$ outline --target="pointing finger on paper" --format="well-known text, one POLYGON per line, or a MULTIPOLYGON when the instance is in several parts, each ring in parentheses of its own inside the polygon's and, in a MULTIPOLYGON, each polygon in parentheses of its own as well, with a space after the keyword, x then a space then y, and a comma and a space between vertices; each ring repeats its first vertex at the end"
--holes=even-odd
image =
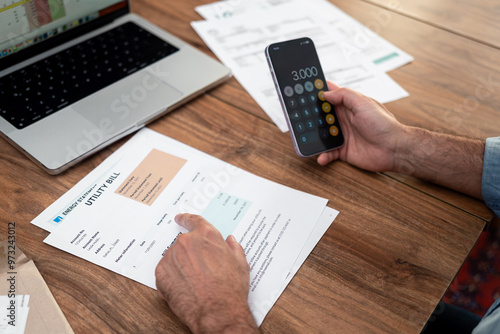
POLYGON ((197 215, 185 213, 184 214, 180 214, 176 215, 174 219, 177 224, 185 228, 190 232, 197 228, 200 225, 207 222, 204 218, 198 215, 197 215))
MULTIPOLYGON (((177 214, 175 218, 176 223, 185 228, 190 232, 196 229, 201 225, 207 226, 211 229, 216 230, 214 226, 207 221, 202 217, 198 215, 184 213, 186 214, 177 214)), ((247 262, 245 253, 242 247, 236 240, 233 235, 229 235, 226 239, 227 243, 233 252, 240 262, 245 263, 247 262)))

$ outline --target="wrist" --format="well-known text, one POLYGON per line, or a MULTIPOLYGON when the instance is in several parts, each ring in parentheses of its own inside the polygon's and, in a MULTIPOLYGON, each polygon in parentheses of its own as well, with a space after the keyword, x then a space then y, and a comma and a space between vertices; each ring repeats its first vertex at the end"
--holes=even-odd
POLYGON ((258 328, 247 305, 239 310, 235 309, 226 310, 219 312, 212 311, 208 314, 202 317, 191 326, 189 326, 193 333, 199 334, 220 333, 226 334, 239 333, 258 333, 258 328))
POLYGON ((406 125, 401 128, 401 132, 394 147, 393 156, 393 167, 390 171, 409 175, 413 175, 417 167, 415 162, 418 161, 418 153, 421 152, 422 146, 427 139, 431 136, 431 132, 422 128, 407 126, 406 125))

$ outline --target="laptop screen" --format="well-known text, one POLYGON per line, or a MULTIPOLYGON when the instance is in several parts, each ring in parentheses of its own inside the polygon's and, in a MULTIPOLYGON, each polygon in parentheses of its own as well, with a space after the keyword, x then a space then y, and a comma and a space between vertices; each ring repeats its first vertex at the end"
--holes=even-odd
POLYGON ((18 57, 11 57, 16 54, 27 54, 29 50, 44 51, 48 48, 40 48, 44 44, 51 44, 49 48, 58 44, 54 41, 66 42, 69 38, 60 38, 66 35, 72 35, 76 32, 86 32, 85 26, 90 26, 101 19, 114 16, 118 12, 128 11, 128 2, 124 0, 0 0, 0 61, 18 57))

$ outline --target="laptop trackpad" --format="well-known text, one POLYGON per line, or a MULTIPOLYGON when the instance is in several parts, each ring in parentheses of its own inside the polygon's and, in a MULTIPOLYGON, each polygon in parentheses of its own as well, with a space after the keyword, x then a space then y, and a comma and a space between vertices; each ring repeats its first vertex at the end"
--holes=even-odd
POLYGON ((142 124, 146 121, 165 111, 168 107, 182 98, 183 94, 172 86, 158 80, 146 71, 140 71, 76 103, 72 107, 73 109, 101 129, 108 135, 122 132, 138 124, 142 124))

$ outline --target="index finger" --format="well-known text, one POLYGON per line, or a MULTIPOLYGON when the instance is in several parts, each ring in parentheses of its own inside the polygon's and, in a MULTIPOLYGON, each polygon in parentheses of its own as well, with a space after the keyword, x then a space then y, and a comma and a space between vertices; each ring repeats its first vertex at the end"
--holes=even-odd
POLYGON ((176 215, 174 219, 177 224, 185 228, 190 232, 197 228, 199 225, 204 224, 210 224, 202 217, 201 216, 192 214, 184 213, 185 214, 180 214, 176 215))

